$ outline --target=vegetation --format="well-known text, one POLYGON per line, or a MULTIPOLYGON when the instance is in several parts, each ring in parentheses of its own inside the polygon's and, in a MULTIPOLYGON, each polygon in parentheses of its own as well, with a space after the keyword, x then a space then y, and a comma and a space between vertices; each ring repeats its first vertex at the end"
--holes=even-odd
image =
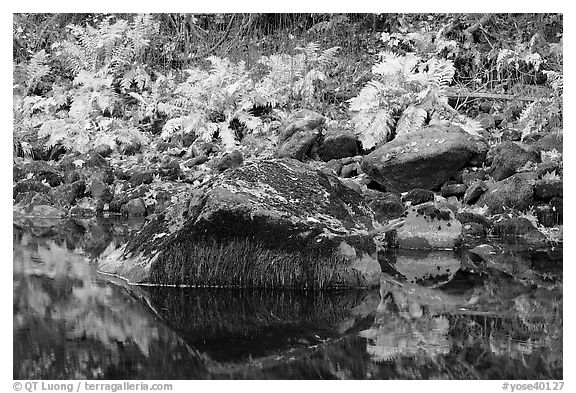
MULTIPOLYGON (((151 146, 162 140, 179 143, 186 134, 217 143, 225 150, 245 148, 248 140, 274 138, 279 122, 294 108, 312 108, 329 117, 329 125, 353 129, 366 149, 423 124, 455 123, 474 134, 490 131, 474 118, 482 101, 473 93, 494 94, 491 111, 501 123, 520 130, 525 137, 534 132, 554 132, 562 129, 562 15, 491 14, 481 15, 457 14, 370 15, 316 14, 166 14, 144 15, 122 14, 15 14, 13 27, 14 57, 14 143, 16 155, 30 155, 30 144, 24 135, 37 134, 48 149, 61 145, 66 151, 85 152, 104 145, 121 154, 132 144, 151 146)), ((498 138, 495 131, 486 136, 498 138)))

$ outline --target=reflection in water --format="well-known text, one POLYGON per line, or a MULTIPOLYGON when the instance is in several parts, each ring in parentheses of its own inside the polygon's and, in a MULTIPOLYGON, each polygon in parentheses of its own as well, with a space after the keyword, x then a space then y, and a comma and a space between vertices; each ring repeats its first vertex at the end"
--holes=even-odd
POLYGON ((131 231, 138 230, 142 223, 121 221, 69 221, 16 223, 14 227, 14 379, 163 379, 229 378, 234 379, 449 379, 562 379, 562 251, 538 253, 507 249, 492 255, 444 252, 427 253, 408 251, 386 253, 381 260, 383 272, 380 291, 319 292, 256 290, 217 290, 182 288, 134 287, 98 273, 90 261, 112 243, 121 244, 131 231))

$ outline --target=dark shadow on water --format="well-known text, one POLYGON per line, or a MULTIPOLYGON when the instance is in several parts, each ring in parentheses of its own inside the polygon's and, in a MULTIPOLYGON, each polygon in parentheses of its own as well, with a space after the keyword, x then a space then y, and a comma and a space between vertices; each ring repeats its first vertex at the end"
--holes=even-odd
POLYGON ((13 295, 14 379, 563 379, 562 249, 539 252, 495 246, 495 253, 396 251, 381 254, 383 272, 380 291, 305 292, 301 291, 134 287, 98 273, 91 261, 105 249, 122 243, 143 224, 118 220, 64 220, 14 223, 13 295))

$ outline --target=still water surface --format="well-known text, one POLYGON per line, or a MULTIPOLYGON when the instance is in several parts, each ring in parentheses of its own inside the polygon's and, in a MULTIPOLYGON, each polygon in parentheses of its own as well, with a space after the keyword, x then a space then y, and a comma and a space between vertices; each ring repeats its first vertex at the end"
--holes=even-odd
POLYGON ((381 256, 383 271, 380 290, 366 291, 324 292, 135 287, 99 273, 92 260, 112 243, 121 244, 131 232, 139 229, 142 222, 91 220, 42 221, 14 223, 13 292, 14 379, 562 379, 562 250, 530 251, 518 247, 493 245, 494 249, 475 252, 449 253, 396 252, 381 256))

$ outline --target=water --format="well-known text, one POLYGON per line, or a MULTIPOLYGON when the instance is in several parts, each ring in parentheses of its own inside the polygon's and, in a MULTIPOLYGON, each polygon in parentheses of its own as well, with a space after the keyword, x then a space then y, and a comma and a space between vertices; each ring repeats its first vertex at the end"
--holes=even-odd
POLYGON ((128 286, 120 280, 99 274, 91 261, 112 242, 123 243, 130 233, 141 228, 142 221, 83 220, 19 222, 14 223, 13 375, 15 379, 423 379, 562 379, 562 250, 530 252, 514 246, 496 247, 494 253, 449 253, 395 252, 382 255, 383 276, 380 290, 313 293, 300 291, 220 290, 128 286))

